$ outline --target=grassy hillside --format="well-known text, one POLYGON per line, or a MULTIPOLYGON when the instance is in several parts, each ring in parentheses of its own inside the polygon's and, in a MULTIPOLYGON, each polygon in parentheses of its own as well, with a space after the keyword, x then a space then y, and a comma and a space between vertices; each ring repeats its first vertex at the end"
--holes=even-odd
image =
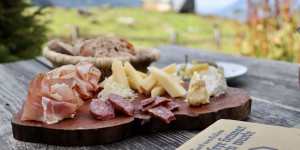
POLYGON ((75 26, 79 28, 80 37, 84 36, 103 35, 113 34, 127 39, 134 44, 138 45, 153 46, 165 45, 170 43, 170 32, 176 31, 177 35, 177 43, 188 47, 219 51, 229 53, 240 54, 240 49, 236 47, 237 37, 236 39, 237 33, 240 33, 239 37, 245 37, 247 34, 247 28, 245 24, 240 24, 234 21, 226 19, 222 19, 214 17, 205 17, 194 14, 182 14, 170 12, 166 13, 144 11, 140 8, 116 8, 110 9, 90 8, 91 15, 80 15, 77 9, 72 9, 68 10, 60 8, 48 8, 44 11, 45 15, 40 19, 47 22, 47 27, 50 29, 47 34, 50 39, 59 38, 65 41, 70 41, 70 37, 71 29, 75 26), (218 24, 221 35, 220 47, 218 49, 214 43, 214 24, 218 24), (136 22, 130 25, 118 22, 123 17, 133 17, 136 22))

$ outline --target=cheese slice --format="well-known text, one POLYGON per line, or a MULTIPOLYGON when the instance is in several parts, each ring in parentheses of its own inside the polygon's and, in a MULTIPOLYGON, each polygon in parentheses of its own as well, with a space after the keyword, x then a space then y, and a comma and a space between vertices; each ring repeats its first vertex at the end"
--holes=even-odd
POLYGON ((206 84, 205 80, 201 78, 199 74, 196 72, 194 72, 194 74, 190 82, 189 89, 187 95, 187 97, 186 102, 191 105, 196 106, 200 106, 198 105, 209 103, 209 100, 210 96, 206 88, 206 84))
POLYGON ((112 71, 113 81, 114 81, 127 87, 129 87, 129 85, 124 69, 123 65, 121 61, 115 60, 114 62, 113 60, 112 67, 112 71))
POLYGON ((155 67, 148 67, 148 70, 152 73, 154 77, 162 86, 172 97, 178 97, 183 96, 188 92, 177 82, 173 80, 171 75, 155 67))
MULTIPOLYGON (((151 74, 146 78, 145 79, 141 84, 141 87, 144 93, 147 95, 151 92, 152 88, 154 87, 157 82, 153 75, 151 74)), ((165 67, 166 68, 164 68, 161 70, 167 73, 172 74, 176 72, 177 72, 177 67, 175 63, 174 63, 170 65, 165 67)), ((175 80, 177 80, 175 76, 173 76, 172 75, 172 79, 174 77, 174 79, 175 80)), ((182 79, 181 81, 183 82, 182 79)))
POLYGON ((211 96, 217 97, 225 93, 226 93, 227 89, 227 85, 226 80, 223 75, 219 73, 217 69, 214 67, 210 66, 208 70, 204 70, 200 72, 199 73, 199 74, 203 80, 204 79, 206 83, 206 88, 208 92, 209 92, 211 96))
POLYGON ((141 93, 143 92, 140 86, 144 79, 141 76, 129 62, 125 62, 124 67, 124 68, 128 74, 129 77, 131 77, 134 83, 137 88, 138 92, 141 93))
POLYGON ((107 78, 105 78, 105 80, 101 82, 98 86, 104 88, 105 84, 110 83, 114 82, 113 81, 113 76, 112 75, 107 78))
POLYGON ((172 64, 167 66, 162 69, 163 71, 167 73, 172 74, 176 72, 177 72, 177 67, 175 63, 172 64))
POLYGON ((137 71, 143 79, 147 78, 149 76, 147 74, 140 71, 137 71))
MULTIPOLYGON (((149 76, 147 74, 140 71, 136 70, 140 76, 144 79, 145 78, 149 76)), ((129 76, 129 74, 126 69, 125 72, 126 76, 129 76)))
POLYGON ((182 86, 184 87, 184 81, 180 78, 182 77, 171 75, 172 79, 177 82, 182 86))
POLYGON ((159 96, 165 93, 165 89, 160 85, 156 85, 151 91, 151 97, 159 96))
POLYGON ((128 78, 128 81, 131 89, 137 90, 136 84, 134 82, 132 78, 128 78))
POLYGON ((152 74, 151 74, 146 78, 145 78, 141 84, 141 88, 143 92, 147 95, 150 93, 152 89, 155 85, 157 81, 156 80, 152 74))

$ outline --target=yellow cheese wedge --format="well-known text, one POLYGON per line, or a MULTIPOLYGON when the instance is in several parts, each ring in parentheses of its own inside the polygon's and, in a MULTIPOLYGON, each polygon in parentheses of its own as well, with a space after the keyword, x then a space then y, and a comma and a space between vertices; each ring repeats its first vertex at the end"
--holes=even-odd
MULTIPOLYGON (((153 75, 151 73, 141 84, 141 88, 146 95, 148 95, 151 91, 153 87, 154 87, 157 82, 153 75)), ((174 63, 170 65, 165 67, 165 68, 162 69, 163 71, 167 73, 172 74, 176 72, 177 72, 177 67, 175 63, 174 63)))
POLYGON ((177 72, 177 67, 175 63, 174 63, 170 65, 165 67, 165 68, 162 69, 163 71, 167 73, 172 74, 176 72, 177 72))
POLYGON ((194 72, 194 74, 190 82, 188 93, 187 92, 187 97, 186 102, 191 105, 196 106, 200 106, 198 105, 209 103, 210 94, 208 92, 206 88, 206 84, 205 80, 201 78, 199 74, 196 72, 194 72))
POLYGON ((160 85, 156 85, 151 91, 151 97, 159 96, 165 93, 165 89, 160 85))
POLYGON ((152 73, 154 77, 162 86, 172 97, 177 97, 184 96, 187 92, 176 80, 175 82, 171 75, 155 67, 148 67, 148 70, 152 73))
POLYGON ((113 81, 113 76, 112 75, 110 76, 100 83, 99 86, 100 87, 104 88, 105 84, 110 83, 114 82, 113 81))
POLYGON ((115 60, 114 62, 113 60, 112 67, 112 71, 113 81, 114 81, 118 83, 127 86, 125 87, 129 87, 129 85, 124 69, 123 65, 121 61, 115 60))
POLYGON ((139 93, 142 93, 142 90, 140 86, 144 79, 141 76, 129 62, 125 62, 124 67, 124 68, 128 74, 129 78, 130 76, 133 81, 135 85, 136 86, 139 93))
POLYGON ((137 90, 136 84, 134 82, 132 78, 128 78, 128 81, 131 89, 137 90))
POLYGON ((179 83, 180 85, 184 87, 184 81, 180 78, 182 77, 171 75, 172 79, 179 83))
POLYGON ((143 79, 147 78, 149 76, 147 74, 139 71, 137 71, 141 76, 143 79))
MULTIPOLYGON (((149 76, 147 74, 137 70, 135 70, 139 73, 137 74, 141 74, 139 75, 144 79, 149 76)), ((129 74, 125 69, 125 72, 126 76, 129 76, 129 74)))
POLYGON ((143 92, 147 95, 149 94, 152 89, 155 85, 157 81, 156 80, 152 74, 151 74, 146 78, 145 78, 141 84, 141 88, 143 92))

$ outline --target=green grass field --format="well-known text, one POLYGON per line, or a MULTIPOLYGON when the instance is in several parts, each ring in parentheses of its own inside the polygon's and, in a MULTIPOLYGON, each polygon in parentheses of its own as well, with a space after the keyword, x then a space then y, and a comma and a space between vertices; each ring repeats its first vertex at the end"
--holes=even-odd
POLYGON ((247 28, 245 24, 241 24, 229 19, 223 19, 215 17, 206 17, 195 14, 183 14, 171 12, 165 13, 150 11, 144 11, 140 8, 115 8, 111 9, 91 8, 89 10, 93 15, 87 16, 78 14, 77 9, 72 9, 68 10, 60 8, 46 8, 44 11, 45 15, 40 18, 40 20, 49 22, 45 25, 49 28, 47 35, 49 39, 58 38, 68 42, 70 41, 70 37, 71 29, 75 27, 79 27, 79 36, 83 36, 106 35, 111 34, 128 39, 132 43, 136 45, 155 46, 170 44, 170 31, 176 31, 177 35, 177 44, 189 47, 224 52, 228 53, 239 54, 240 50, 236 48, 235 43, 236 42, 235 37, 238 30, 241 33, 245 36, 247 35, 247 28), (220 48, 217 48, 214 43, 214 29, 213 25, 217 23, 222 36, 221 37, 220 48), (121 17, 132 17, 135 19, 135 23, 131 25, 124 24, 117 21, 121 17))

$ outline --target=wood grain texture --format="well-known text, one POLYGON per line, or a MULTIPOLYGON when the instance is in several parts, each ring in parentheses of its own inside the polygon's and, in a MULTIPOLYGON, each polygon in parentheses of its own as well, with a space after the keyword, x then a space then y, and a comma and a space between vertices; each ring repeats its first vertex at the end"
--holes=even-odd
MULTIPOLYGON (((135 114, 131 117, 120 113, 116 118, 109 120, 103 121, 95 119, 89 112, 89 105, 91 100, 86 101, 83 106, 80 107, 73 119, 65 119, 58 123, 50 125, 34 121, 21 121, 23 110, 17 113, 12 119, 12 129, 14 138, 21 141, 67 146, 83 146, 96 145, 114 142, 128 137, 129 136, 144 133, 183 129, 203 129, 220 119, 226 119, 243 120, 250 114, 251 108, 251 100, 247 92, 241 89, 229 87, 227 93, 217 98, 211 98, 209 104, 198 106, 199 107, 190 106, 184 101, 186 97, 176 98, 172 100, 180 105, 178 109, 173 111, 177 119, 167 124, 161 120, 146 113, 142 113, 139 109, 140 101, 150 97, 143 94, 138 94, 139 96, 131 102, 135 108, 135 114)), ((185 81, 185 88, 188 89, 189 85, 189 81, 185 81)), ((169 97, 166 93, 164 96, 169 97)))
MULTIPOLYGON (((300 89, 298 85, 298 65, 293 63, 253 58, 241 56, 237 56, 202 50, 194 49, 173 45, 156 47, 161 51, 162 55, 160 60, 152 65, 162 67, 172 63, 180 63, 184 62, 184 55, 188 54, 190 60, 196 59, 206 61, 225 61, 238 63, 247 66, 249 70, 245 76, 227 82, 229 86, 245 89, 250 95, 252 99, 252 111, 250 115, 245 121, 281 126, 290 127, 300 123, 299 113, 300 99, 300 89)), ((120 141, 111 144, 83 147, 62 147, 43 144, 38 144, 18 141, 13 138, 10 121, 11 117, 20 110, 26 97, 29 83, 35 75, 43 71, 48 71, 52 64, 43 57, 39 57, 40 61, 45 61, 46 66, 34 60, 5 64, 0 64, 0 118, 1 122, 0 139, 1 149, 76 149, 165 149, 174 149, 178 147, 196 134, 202 130, 184 130, 168 131, 157 133, 135 135, 120 141)))

